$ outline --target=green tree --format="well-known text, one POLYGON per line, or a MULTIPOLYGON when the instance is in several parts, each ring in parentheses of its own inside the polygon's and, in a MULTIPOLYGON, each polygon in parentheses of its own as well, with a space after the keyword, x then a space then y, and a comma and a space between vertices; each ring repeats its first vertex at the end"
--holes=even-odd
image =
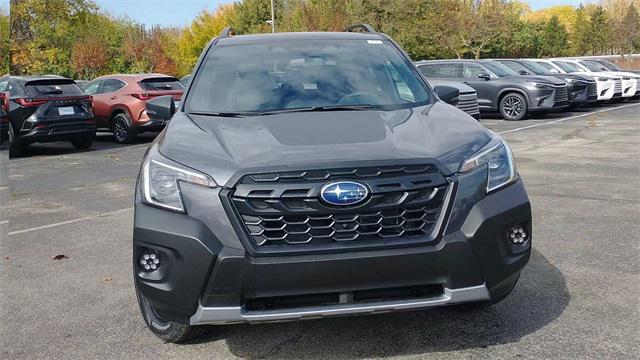
POLYGON ((588 37, 587 38, 588 43, 591 50, 592 54, 602 54, 609 48, 610 22, 606 10, 601 6, 596 6, 590 14, 589 25, 586 33, 588 37))
POLYGON ((559 20, 558 16, 554 15, 546 22, 543 30, 540 49, 538 56, 566 56, 568 47, 568 35, 565 27, 559 20))
POLYGON ((9 73, 10 54, 9 47, 9 16, 5 13, 3 9, 0 9, 0 76, 9 73))
POLYGON ((615 46, 622 53, 626 53, 637 52, 640 48, 640 17, 636 8, 633 4, 630 4, 625 15, 618 23, 614 32, 616 36, 615 46))
POLYGON ((589 49, 589 33, 590 25, 588 15, 585 9, 582 4, 578 6, 575 12, 572 36, 571 34, 572 51, 571 51, 573 55, 584 55, 589 49))

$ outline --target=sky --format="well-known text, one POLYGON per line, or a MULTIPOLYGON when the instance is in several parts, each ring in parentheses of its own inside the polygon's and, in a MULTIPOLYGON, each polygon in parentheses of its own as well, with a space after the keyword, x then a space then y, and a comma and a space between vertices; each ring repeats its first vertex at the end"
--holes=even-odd
MULTIPOLYGON (((116 16, 127 16, 131 19, 149 26, 157 24, 165 26, 183 26, 189 24, 202 9, 215 10, 221 4, 234 2, 229 0, 95 0, 102 9, 116 16)), ((577 5, 582 1, 578 0, 525 0, 531 7, 534 10, 557 5, 577 5)), ((0 0, 1 3, 7 0, 0 0)))

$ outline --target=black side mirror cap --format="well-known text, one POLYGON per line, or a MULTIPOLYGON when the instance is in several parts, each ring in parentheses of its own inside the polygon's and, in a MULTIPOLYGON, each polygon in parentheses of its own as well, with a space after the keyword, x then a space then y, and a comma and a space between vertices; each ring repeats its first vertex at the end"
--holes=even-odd
POLYGON ((174 96, 168 95, 156 97, 151 99, 146 102, 146 111, 149 118, 153 120, 160 120, 167 121, 172 118, 176 111, 175 104, 173 97, 174 96))
POLYGON ((478 78, 483 79, 486 81, 490 80, 491 79, 490 75, 485 73, 482 73, 478 75, 478 78))
POLYGON ((528 71, 524 70, 520 70, 519 73, 521 75, 531 75, 528 71))
POLYGON ((458 89, 454 87, 445 85, 435 85, 434 89, 439 98, 443 101, 451 105, 455 106, 458 104, 459 98, 460 93, 458 89))

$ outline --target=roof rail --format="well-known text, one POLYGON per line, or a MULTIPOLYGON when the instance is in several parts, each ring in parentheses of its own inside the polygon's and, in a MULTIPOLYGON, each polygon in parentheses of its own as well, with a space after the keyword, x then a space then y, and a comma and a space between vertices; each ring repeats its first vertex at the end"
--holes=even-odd
POLYGON ((220 34, 219 37, 223 38, 232 36, 236 35, 236 31, 231 27, 227 27, 223 29, 220 34))
POLYGON ((344 30, 346 31, 344 32, 359 32, 372 33, 376 33, 375 29, 371 26, 368 24, 357 24, 355 25, 350 26, 344 30))

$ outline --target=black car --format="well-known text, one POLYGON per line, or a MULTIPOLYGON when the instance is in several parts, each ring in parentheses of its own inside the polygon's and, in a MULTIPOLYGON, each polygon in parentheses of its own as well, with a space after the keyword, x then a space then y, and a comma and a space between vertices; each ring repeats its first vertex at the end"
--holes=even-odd
POLYGON ((96 132, 91 97, 86 95, 76 84, 73 80, 55 75, 39 75, 37 76, 5 76, 0 79, 0 92, 9 92, 9 98, 8 104, 9 122, 7 129, 10 149, 10 156, 16 156, 30 144, 38 142, 70 141, 75 148, 86 149, 91 146, 95 138, 96 132))
POLYGON ((510 68, 521 75, 532 75, 553 76, 566 82, 568 86, 569 100, 571 105, 595 104, 598 98, 597 85, 595 80, 591 77, 585 75, 575 74, 560 74, 550 72, 540 65, 532 60, 518 59, 496 59, 496 61, 510 68))
MULTIPOLYGON (((529 200, 507 143, 467 114, 442 101, 393 40, 362 25, 367 32, 295 33, 229 36, 229 28, 206 47, 178 110, 170 96, 149 99, 146 112, 171 122, 149 147, 136 186, 133 249, 135 287, 143 317, 151 331, 166 341, 178 342, 199 335, 203 324, 257 323, 417 309, 465 303, 488 304, 501 300, 512 291, 531 253, 531 212, 529 200)), ((442 98, 454 99, 458 91, 440 90, 442 98)))
POLYGON ((499 111, 505 120, 522 120, 532 112, 543 113, 563 109, 568 106, 568 91, 567 86, 562 80, 548 76, 522 76, 500 63, 490 60, 435 60, 431 61, 420 61, 416 63, 421 72, 429 79, 443 79, 461 82, 470 86, 476 90, 481 111, 499 111))

